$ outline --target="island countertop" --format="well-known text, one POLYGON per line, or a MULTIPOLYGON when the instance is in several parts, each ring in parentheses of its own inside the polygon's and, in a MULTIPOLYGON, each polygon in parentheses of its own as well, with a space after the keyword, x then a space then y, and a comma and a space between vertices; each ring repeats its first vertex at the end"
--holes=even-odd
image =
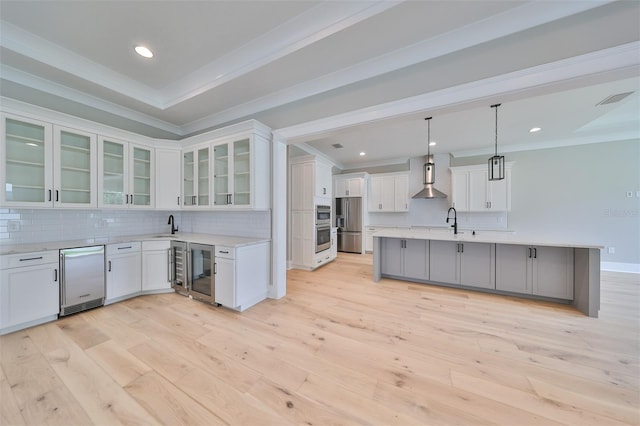
POLYGON ((470 230, 459 230, 458 234, 454 234, 452 229, 444 228, 412 227, 398 227, 396 228, 385 228, 378 230, 373 233, 374 237, 432 240, 447 241, 469 242, 492 243, 521 245, 565 247, 602 249, 605 246, 594 244, 590 244, 582 242, 568 241, 564 241, 560 239, 541 238, 534 235, 526 234, 522 234, 512 231, 470 230))

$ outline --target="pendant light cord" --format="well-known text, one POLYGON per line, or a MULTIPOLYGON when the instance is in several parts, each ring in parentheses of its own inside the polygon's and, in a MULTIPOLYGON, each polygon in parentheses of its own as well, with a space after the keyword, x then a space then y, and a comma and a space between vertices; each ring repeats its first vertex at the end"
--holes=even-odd
POLYGON ((424 119, 427 121, 428 125, 428 142, 427 140, 428 151, 427 156, 430 156, 430 121, 432 118, 433 117, 428 117, 424 119))
POLYGON ((497 156, 497 149, 498 129, 498 107, 502 104, 495 104, 490 106, 492 107, 490 108, 495 108, 495 156, 497 156))

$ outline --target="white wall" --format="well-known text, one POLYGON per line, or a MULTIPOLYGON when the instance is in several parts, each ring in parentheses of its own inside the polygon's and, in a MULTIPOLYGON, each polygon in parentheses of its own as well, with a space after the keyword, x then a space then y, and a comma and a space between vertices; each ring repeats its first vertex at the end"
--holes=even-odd
MULTIPOLYGON (((605 246, 601 257, 602 261, 640 265, 640 199, 637 195, 640 190, 640 140, 622 141, 511 153, 504 154, 507 161, 515 161, 512 173, 512 209, 508 215, 509 227, 519 234, 564 241, 585 243, 605 246), (607 247, 615 247, 615 254, 609 254, 607 247), (633 197, 627 199, 626 192, 631 190, 633 197)), ((452 165, 485 164, 487 158, 470 158, 452 159, 452 165)))

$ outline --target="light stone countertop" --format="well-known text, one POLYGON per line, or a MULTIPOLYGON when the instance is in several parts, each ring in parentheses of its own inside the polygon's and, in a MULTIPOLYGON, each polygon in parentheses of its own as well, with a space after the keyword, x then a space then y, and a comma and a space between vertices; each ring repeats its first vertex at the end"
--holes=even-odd
POLYGON ((197 233, 188 233, 178 232, 175 234, 164 233, 145 235, 140 235, 124 236, 78 240, 58 241, 37 243, 6 245, 0 245, 0 255, 6 255, 33 252, 99 245, 114 244, 132 242, 172 240, 211 245, 220 245, 235 248, 243 246, 256 244, 271 241, 268 239, 238 237, 197 233))
POLYGON ((473 236, 473 230, 467 229, 459 230, 457 235, 453 235, 453 229, 443 228, 413 227, 405 227, 403 228, 389 228, 377 230, 373 234, 374 237, 382 237, 431 240, 448 241, 471 242, 494 243, 523 245, 567 247, 582 248, 591 248, 602 249, 604 246, 592 244, 543 238, 521 234, 511 231, 502 231, 476 230, 473 236))

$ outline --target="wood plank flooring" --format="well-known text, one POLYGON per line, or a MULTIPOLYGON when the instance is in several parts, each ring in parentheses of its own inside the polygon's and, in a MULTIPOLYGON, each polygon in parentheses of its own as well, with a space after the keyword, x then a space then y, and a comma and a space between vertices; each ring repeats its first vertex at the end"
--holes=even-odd
POLYGON ((439 425, 462 424, 547 425, 607 425, 640 424, 640 279, 639 275, 602 272, 602 317, 590 319, 569 306, 384 279, 377 284, 372 281, 371 256, 340 254, 338 260, 314 272, 288 271, 288 295, 280 300, 267 300, 242 313, 214 307, 174 294, 145 296, 68 317, 55 322, 0 337, 0 425, 152 425, 272 425, 303 424, 439 425))

